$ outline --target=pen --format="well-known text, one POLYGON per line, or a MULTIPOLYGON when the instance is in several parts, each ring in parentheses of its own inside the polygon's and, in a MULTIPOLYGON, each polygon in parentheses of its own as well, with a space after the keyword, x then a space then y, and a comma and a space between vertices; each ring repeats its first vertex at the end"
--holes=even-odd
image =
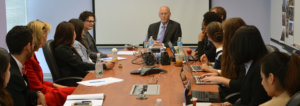
POLYGON ((95 83, 104 82, 106 81, 92 81, 90 82, 88 83, 95 83))

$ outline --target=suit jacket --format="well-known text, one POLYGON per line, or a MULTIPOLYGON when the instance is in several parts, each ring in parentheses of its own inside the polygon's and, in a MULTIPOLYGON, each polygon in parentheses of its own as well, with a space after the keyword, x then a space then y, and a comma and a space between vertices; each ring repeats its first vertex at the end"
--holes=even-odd
POLYGON ((14 106, 36 106, 37 102, 37 93, 34 91, 30 91, 29 88, 29 84, 27 78, 26 74, 25 76, 24 74, 23 77, 18 66, 16 62, 12 56, 10 59, 11 68, 10 66, 10 72, 11 74, 9 82, 6 88, 7 90, 10 94, 13 100, 14 106), (27 85, 26 85, 24 81, 26 81, 27 85))
POLYGON ((89 32, 85 32, 82 39, 83 39, 84 43, 88 46, 87 51, 91 59, 95 62, 97 58, 97 54, 96 56, 97 53, 101 53, 101 58, 107 57, 107 54, 105 54, 99 51, 98 50, 96 46, 94 38, 93 38, 89 32))
POLYGON ((57 45, 59 46, 55 47, 54 53, 57 64, 61 73, 62 77, 68 77, 72 76, 83 77, 87 74, 87 71, 96 69, 95 68, 95 64, 83 62, 81 58, 74 48, 72 48, 67 46, 61 45, 57 45))
POLYGON ((33 56, 25 62, 26 72, 27 70, 26 74, 28 78, 30 85, 30 89, 33 90, 38 90, 42 92, 45 96, 46 102, 48 106, 62 106, 64 103, 68 94, 69 96, 75 89, 75 87, 56 88, 53 87, 53 83, 48 81, 44 81, 43 78, 43 72, 36 58, 35 54, 33 54, 33 56))
MULTIPOLYGON (((178 37, 182 37, 182 33, 180 24, 172 20, 169 20, 165 33, 163 42, 168 48, 168 42, 170 41, 173 45, 177 45, 177 43, 178 37)), ((157 22, 152 24, 151 24, 148 29, 147 40, 146 38, 147 42, 151 35, 155 41, 156 40, 158 36, 157 36, 159 32, 159 29, 161 22, 157 22)))
MULTIPOLYGON (((236 105, 241 105, 256 106, 265 102, 271 99, 267 94, 262 85, 261 84, 262 78, 261 80, 260 71, 260 65, 258 61, 253 61, 253 62, 250 67, 246 75, 239 84, 240 84, 240 89, 241 103, 236 105)), ((239 76, 241 76, 240 74, 239 76)))

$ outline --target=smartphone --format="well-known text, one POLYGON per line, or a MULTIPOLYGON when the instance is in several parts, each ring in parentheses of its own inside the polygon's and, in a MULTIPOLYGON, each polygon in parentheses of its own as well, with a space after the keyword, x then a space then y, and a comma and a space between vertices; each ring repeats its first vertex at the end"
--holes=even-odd
POLYGON ((73 106, 92 106, 92 105, 91 101, 82 101, 80 102, 76 102, 71 105, 73 106))

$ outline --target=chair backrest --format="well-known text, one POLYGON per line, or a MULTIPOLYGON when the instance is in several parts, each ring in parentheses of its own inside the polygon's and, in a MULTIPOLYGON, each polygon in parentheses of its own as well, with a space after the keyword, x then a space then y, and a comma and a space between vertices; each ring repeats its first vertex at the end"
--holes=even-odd
POLYGON ((286 106, 300 106, 300 91, 299 91, 293 95, 289 101, 286 106))
POLYGON ((61 77, 59 69, 56 63, 56 61, 54 55, 54 40, 48 40, 43 48, 44 55, 49 68, 50 68, 51 73, 52 75, 53 81, 55 81, 61 77))
POLYGON ((266 46, 268 53, 272 53, 273 52, 278 51, 280 50, 276 47, 272 45, 266 45, 266 46))

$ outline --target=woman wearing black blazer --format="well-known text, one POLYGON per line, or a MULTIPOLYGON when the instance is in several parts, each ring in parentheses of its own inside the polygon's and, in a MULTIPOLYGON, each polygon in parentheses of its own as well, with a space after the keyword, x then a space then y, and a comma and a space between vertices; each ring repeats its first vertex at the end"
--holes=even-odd
MULTIPOLYGON (((76 37, 74 26, 71 23, 67 22, 62 22, 57 26, 54 38, 55 55, 56 61, 61 72, 61 75, 68 77, 73 76, 83 77, 87 74, 89 70, 93 70, 95 69, 95 65, 96 64, 83 62, 80 56, 76 50, 72 45, 73 44, 76 37)), ((107 64, 103 64, 103 68, 106 69, 110 69, 114 66, 113 63, 105 63, 107 64)))
POLYGON ((235 32, 234 36, 230 45, 230 49, 231 53, 230 55, 233 59, 233 62, 239 66, 244 66, 245 68, 246 69, 241 69, 238 76, 240 76, 240 88, 241 101, 236 105, 243 105, 256 106, 260 104, 265 102, 270 99, 266 92, 261 84, 262 78, 261 80, 260 71, 260 60, 267 54, 267 50, 260 33, 258 29, 254 26, 242 26, 235 32))
MULTIPOLYGON (((263 41, 260 33, 258 29, 254 26, 241 26, 235 33, 231 41, 229 49, 230 49, 230 54, 228 55, 232 58, 233 62, 237 68, 236 73, 238 73, 238 79, 230 79, 222 77, 215 76, 209 77, 204 78, 203 81, 215 81, 230 87, 229 89, 239 89, 240 97, 240 101, 239 101, 233 104, 238 105, 243 105, 256 106, 270 99, 266 92, 261 84, 260 70, 260 66, 259 62, 262 57, 266 55, 267 51, 265 45, 263 41)), ((227 105, 232 105, 231 103, 227 102, 223 103, 227 105)))

